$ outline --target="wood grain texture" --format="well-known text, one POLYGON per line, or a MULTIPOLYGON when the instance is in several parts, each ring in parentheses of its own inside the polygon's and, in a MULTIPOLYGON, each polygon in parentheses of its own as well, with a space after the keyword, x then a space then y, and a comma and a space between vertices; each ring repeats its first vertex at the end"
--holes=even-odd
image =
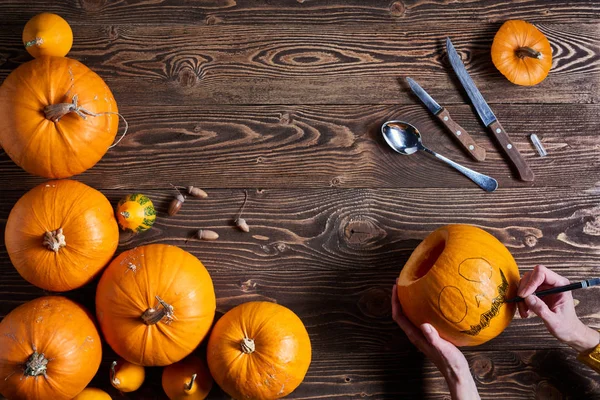
MULTIPOLYGON (((427 154, 399 155, 389 149, 381 137, 380 128, 384 120, 401 119, 415 124, 423 134, 424 143, 432 149, 468 167, 497 179, 501 188, 545 187, 550 186, 588 189, 600 182, 600 137, 597 133, 597 122, 600 118, 600 107, 596 105, 499 105, 494 109, 509 135, 536 175, 536 181, 530 184, 519 181, 493 139, 469 106, 452 106, 449 111, 487 152, 486 160, 482 163, 472 160, 459 147, 445 129, 415 98, 415 105, 399 106, 262 106, 140 107, 121 103, 120 110, 129 121, 129 133, 118 146, 110 150, 97 165, 76 178, 100 189, 123 188, 167 188, 169 182, 194 182, 205 188, 242 188, 247 187, 270 188, 319 188, 434 187, 441 188, 440 195, 448 188, 477 188, 471 181, 427 154), (549 154, 543 158, 538 156, 528 136, 533 133, 538 134, 549 154)), ((0 187, 26 190, 43 181, 24 172, 11 161, 5 153, 0 158, 0 187)))
POLYGON ((111 24, 163 24, 226 25, 267 24, 271 25, 305 23, 324 25, 387 23, 425 22, 433 24, 449 22, 450 17, 453 22, 471 24, 475 22, 502 22, 507 19, 523 19, 533 22, 592 22, 599 19, 600 7, 596 2, 586 0, 568 1, 521 0, 500 2, 491 0, 482 1, 414 0, 395 1, 391 0, 298 0, 294 1, 246 0, 168 0, 159 2, 147 0, 133 2, 101 0, 58 0, 49 4, 43 0, 27 0, 27 8, 20 0, 3 0, 0 4, 0 14, 7 17, 4 23, 22 25, 33 15, 42 12, 55 12, 66 18, 70 24, 78 25, 111 24))
MULTIPOLYGON (((490 55, 491 43, 500 23, 485 23, 467 26, 450 22, 444 25, 420 24, 384 24, 373 26, 312 26, 308 24, 237 26, 135 26, 128 25, 84 26, 74 28, 75 41, 70 56, 84 63, 106 80, 118 101, 133 105, 275 104, 406 104, 414 101, 406 92, 404 77, 409 76, 422 83, 442 106, 468 103, 466 96, 449 65, 444 46, 446 36, 451 37, 468 70, 486 100, 491 103, 559 103, 593 103, 599 101, 597 85, 600 75, 600 25, 596 23, 564 24, 545 24, 538 26, 553 46, 554 67, 545 81, 533 87, 518 87, 506 80, 493 66, 490 55)), ((0 31, 0 79, 29 58, 21 43, 21 31, 13 26, 1 26, 0 31)))

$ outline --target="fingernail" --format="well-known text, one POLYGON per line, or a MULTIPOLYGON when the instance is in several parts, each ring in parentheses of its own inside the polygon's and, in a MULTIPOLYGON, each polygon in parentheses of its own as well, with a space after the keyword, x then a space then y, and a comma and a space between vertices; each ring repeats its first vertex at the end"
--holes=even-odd
POLYGON ((529 295, 529 299, 530 305, 535 305, 537 303, 537 299, 535 295, 531 295, 530 297, 529 295))
POLYGON ((424 324, 423 327, 424 331, 429 334, 432 333, 432 329, 430 325, 428 324, 424 324))

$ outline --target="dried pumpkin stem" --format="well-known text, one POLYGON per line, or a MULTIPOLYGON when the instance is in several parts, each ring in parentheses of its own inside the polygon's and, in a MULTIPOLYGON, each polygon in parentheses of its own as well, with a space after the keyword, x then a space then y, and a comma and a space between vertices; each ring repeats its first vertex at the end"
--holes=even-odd
POLYGON ((34 348, 34 352, 29 358, 25 365, 24 375, 29 376, 37 376, 42 375, 46 376, 46 373, 48 361, 45 357, 43 353, 37 353, 34 348))
POLYGON ((58 229, 53 231, 46 232, 44 236, 43 243, 48 249, 57 253, 61 248, 66 246, 66 239, 63 233, 63 228, 58 229))
POLYGON ((255 350, 255 345, 254 340, 246 337, 242 340, 241 345, 241 347, 242 351, 246 354, 250 354, 254 352, 255 350))
POLYGON ((86 120, 88 116, 95 117, 103 115, 116 115, 123 119, 125 126, 124 132, 116 142, 110 146, 109 149, 117 145, 125 136, 128 130, 128 123, 124 117, 120 113, 107 111, 105 112, 95 113, 84 108, 78 105, 78 96, 76 93, 72 99, 72 103, 61 103, 48 105, 44 109, 45 117, 54 122, 59 122, 62 117, 72 112, 76 114, 83 119, 86 120))
POLYGON ((520 48, 515 51, 517 52, 515 52, 518 57, 522 59, 526 57, 540 59, 542 58, 542 53, 535 50, 529 47, 520 47, 520 48))
POLYGON ((197 374, 193 374, 191 378, 191 381, 185 386, 185 390, 189 392, 190 391, 192 390, 194 384, 197 377, 197 374))
POLYGON ((117 361, 113 361, 111 365, 111 370, 110 372, 111 376, 111 380, 114 385, 118 386, 120 385, 120 381, 116 376, 116 371, 117 361))
POLYGON ((25 43, 25 48, 28 48, 35 45, 39 46, 39 45, 43 44, 44 40, 40 37, 36 37, 36 38, 32 40, 25 43))
POLYGON ((143 313, 141 317, 146 325, 152 325, 156 324, 165 318, 165 323, 168 324, 172 322, 175 318, 174 313, 174 307, 163 301, 159 296, 155 296, 159 304, 153 308, 149 308, 143 313))

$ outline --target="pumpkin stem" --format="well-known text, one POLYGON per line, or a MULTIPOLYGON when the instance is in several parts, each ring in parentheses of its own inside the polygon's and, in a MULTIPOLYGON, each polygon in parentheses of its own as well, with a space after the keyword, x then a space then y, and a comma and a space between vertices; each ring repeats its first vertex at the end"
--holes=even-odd
POLYGON ((46 376, 46 373, 48 361, 45 357, 43 353, 38 353, 34 348, 34 352, 29 358, 25 365, 24 375, 29 376, 37 376, 42 375, 46 376))
POLYGON ((159 304, 154 308, 149 308, 143 313, 141 317, 146 325, 152 325, 156 324, 166 317, 165 323, 167 324, 171 323, 174 319, 174 307, 163 301, 159 296, 155 296, 159 304))
POLYGON ((186 383, 185 390, 187 391, 191 391, 195 382, 196 378, 197 378, 197 374, 193 374, 191 378, 191 380, 187 385, 186 383))
POLYGON ((242 351, 246 354, 250 354, 254 352, 255 350, 255 345, 254 340, 246 337, 242 340, 241 345, 241 347, 242 351))
POLYGON ((520 48, 515 51, 517 52, 515 52, 518 57, 522 59, 526 57, 541 59, 542 57, 542 53, 535 50, 529 47, 520 47, 520 48))
POLYGON ((48 249, 57 253, 61 248, 66 246, 66 241, 62 227, 54 231, 50 231, 45 233, 43 241, 43 245, 47 247, 48 249))
POLYGON ((119 386, 120 385, 120 381, 116 376, 116 371, 117 361, 113 361, 111 365, 111 380, 112 382, 115 386, 119 386))
POLYGON ((36 38, 32 40, 25 43, 25 48, 28 48, 35 45, 38 46, 40 46, 44 42, 42 38, 40 37, 36 37, 36 38))

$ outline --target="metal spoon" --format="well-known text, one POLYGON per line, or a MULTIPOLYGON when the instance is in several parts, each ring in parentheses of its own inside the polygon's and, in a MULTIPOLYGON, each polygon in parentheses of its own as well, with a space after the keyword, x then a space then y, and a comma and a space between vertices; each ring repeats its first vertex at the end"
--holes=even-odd
POLYGON ((443 161, 462 173, 483 189, 489 192, 496 190, 498 186, 498 182, 494 179, 465 167, 425 147, 422 143, 421 135, 417 128, 410 124, 405 122, 396 120, 385 122, 382 126, 381 130, 384 138, 387 143, 392 149, 401 154, 406 155, 414 154, 419 150, 424 151, 443 161))

